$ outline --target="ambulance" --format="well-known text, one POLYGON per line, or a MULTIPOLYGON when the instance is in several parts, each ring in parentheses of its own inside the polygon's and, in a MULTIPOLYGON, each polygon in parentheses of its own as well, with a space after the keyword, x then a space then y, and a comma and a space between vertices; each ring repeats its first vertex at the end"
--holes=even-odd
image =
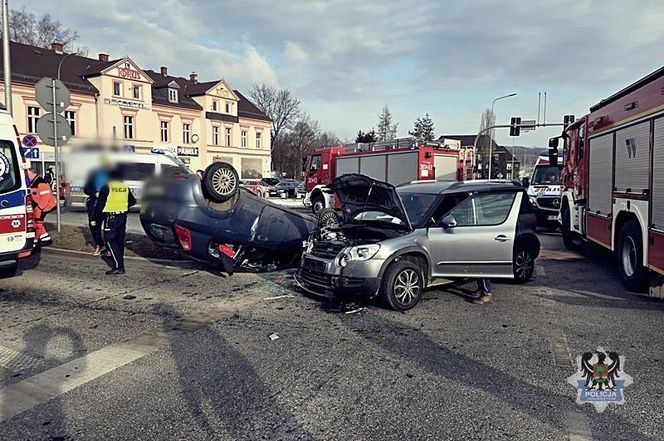
POLYGON ((16 275, 19 260, 30 256, 33 248, 35 234, 31 195, 27 183, 26 166, 19 147, 18 133, 15 127, 11 116, 4 106, 0 105, 0 267, 0 279, 16 275))

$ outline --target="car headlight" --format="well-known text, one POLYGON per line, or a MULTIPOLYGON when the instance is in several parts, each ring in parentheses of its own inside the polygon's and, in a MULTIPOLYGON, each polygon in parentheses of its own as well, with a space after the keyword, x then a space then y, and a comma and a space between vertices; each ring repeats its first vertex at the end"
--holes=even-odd
POLYGON ((537 205, 537 202, 535 197, 530 197, 530 201, 532 205, 537 205))
POLYGON ((376 255, 380 248, 380 245, 376 244, 370 244, 368 245, 364 245, 347 248, 343 253, 343 255, 346 255, 348 259, 346 260, 352 260, 365 261, 371 258, 376 255))

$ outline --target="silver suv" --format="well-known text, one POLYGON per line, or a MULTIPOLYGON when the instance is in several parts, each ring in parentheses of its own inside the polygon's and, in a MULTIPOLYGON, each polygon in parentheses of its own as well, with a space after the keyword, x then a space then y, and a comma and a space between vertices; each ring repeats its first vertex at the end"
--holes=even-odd
POLYGON ((409 310, 417 304, 424 289, 437 279, 493 278, 512 279, 523 284, 531 278, 541 245, 535 233, 536 219, 524 188, 517 183, 506 181, 429 182, 414 183, 397 187, 359 174, 348 174, 335 179, 330 186, 342 206, 338 216, 331 212, 321 213, 323 219, 332 214, 333 222, 323 220, 320 227, 312 233, 305 245, 297 280, 304 289, 319 294, 337 294, 380 297, 387 306, 396 310, 409 310))

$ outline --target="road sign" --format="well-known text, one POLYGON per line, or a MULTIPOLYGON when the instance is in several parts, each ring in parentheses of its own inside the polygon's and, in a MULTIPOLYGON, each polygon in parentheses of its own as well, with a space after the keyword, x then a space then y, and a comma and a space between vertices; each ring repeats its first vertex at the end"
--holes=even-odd
POLYGON ((21 152, 24 158, 29 159, 39 159, 39 148, 20 148, 21 152))
POLYGON ((28 147, 34 147, 38 144, 37 138, 33 135, 29 134, 24 136, 22 142, 23 146, 28 147))
POLYGON ((61 146, 67 143, 71 136, 71 127, 65 118, 61 114, 45 113, 37 122, 36 129, 39 137, 45 144, 53 146, 55 145, 54 131, 54 118, 57 125, 58 145, 61 146))
POLYGON ((536 120, 521 120, 521 131, 528 132, 528 131, 532 131, 536 129, 536 120))
MULTIPOLYGON (((45 110, 53 110, 53 78, 43 77, 35 84, 35 96, 36 100, 45 110)), ((61 80, 55 79, 55 98, 56 112, 63 112, 70 104, 70 92, 61 80)))

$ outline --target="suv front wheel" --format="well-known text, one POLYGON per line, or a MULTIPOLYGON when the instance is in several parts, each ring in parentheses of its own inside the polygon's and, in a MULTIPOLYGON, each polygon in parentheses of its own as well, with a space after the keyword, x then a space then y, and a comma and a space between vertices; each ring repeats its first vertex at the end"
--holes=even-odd
POLYGON ((420 300, 424 286, 424 281, 421 268, 413 262, 405 260, 400 260, 390 264, 383 277, 383 281, 380 292, 381 298, 384 304, 392 309, 399 311, 405 311, 413 308, 420 300))
POLYGON ((514 281, 520 284, 528 282, 533 275, 535 262, 535 256, 530 248, 522 246, 517 246, 514 252, 513 259, 513 265, 514 281))

